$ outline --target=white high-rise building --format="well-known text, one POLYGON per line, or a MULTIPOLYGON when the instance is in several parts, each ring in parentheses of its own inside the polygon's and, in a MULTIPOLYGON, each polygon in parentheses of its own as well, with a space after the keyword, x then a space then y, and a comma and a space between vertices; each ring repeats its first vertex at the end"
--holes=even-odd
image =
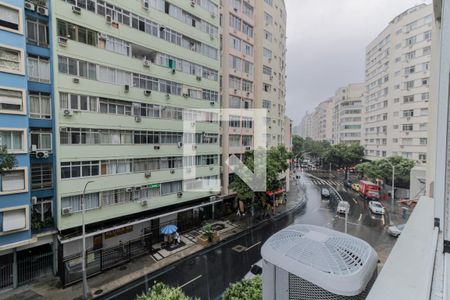
POLYGON ((427 137, 430 65, 431 55, 432 23, 432 5, 421 4, 411 8, 394 18, 390 23, 366 48, 366 71, 365 78, 366 92, 363 115, 363 138, 362 142, 368 159, 376 159, 396 155, 423 162, 427 161, 427 137))
POLYGON ((364 84, 359 83, 357 84, 349 84, 348 86, 338 89, 333 99, 333 104, 332 137, 333 144, 342 144, 361 143, 362 117, 361 118, 364 92, 364 84))

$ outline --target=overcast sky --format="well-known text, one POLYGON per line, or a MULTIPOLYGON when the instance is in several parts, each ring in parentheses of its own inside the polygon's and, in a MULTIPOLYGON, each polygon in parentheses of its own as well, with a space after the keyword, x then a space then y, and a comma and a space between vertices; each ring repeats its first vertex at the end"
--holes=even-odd
POLYGON ((422 3, 430 3, 430 0, 292 0, 286 0, 288 18, 287 25, 287 115, 294 120, 294 125, 298 125, 307 110, 311 112, 317 104, 333 95, 337 89, 350 83, 362 82, 364 78, 364 70, 365 48, 388 24, 394 17, 413 6, 422 3))

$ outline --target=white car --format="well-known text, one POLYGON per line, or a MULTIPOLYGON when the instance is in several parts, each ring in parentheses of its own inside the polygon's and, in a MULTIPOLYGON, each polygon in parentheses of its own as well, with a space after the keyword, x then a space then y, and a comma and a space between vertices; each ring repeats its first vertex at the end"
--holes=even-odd
POLYGON ((250 279, 256 276, 257 275, 262 275, 262 260, 259 260, 259 261, 252 265, 249 272, 245 275, 244 279, 250 279))
POLYGON ((379 202, 377 201, 370 201, 369 204, 369 208, 372 213, 377 214, 384 215, 385 211, 385 209, 383 205, 379 202))
POLYGON ((389 234, 394 237, 398 237, 402 232, 405 226, 405 224, 401 224, 399 225, 389 226, 388 229, 388 234, 389 234))
POLYGON ((339 201, 337 208, 337 213, 340 214, 348 214, 350 210, 350 204, 346 201, 339 201))

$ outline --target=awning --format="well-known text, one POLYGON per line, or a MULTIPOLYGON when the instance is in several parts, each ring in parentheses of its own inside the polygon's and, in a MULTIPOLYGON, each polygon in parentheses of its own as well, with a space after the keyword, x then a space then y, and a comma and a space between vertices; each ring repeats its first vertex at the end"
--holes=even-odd
POLYGON ((285 192, 286 191, 282 188, 281 188, 277 190, 273 192, 274 191, 269 191, 265 193, 269 196, 275 195, 273 194, 277 195, 285 192))

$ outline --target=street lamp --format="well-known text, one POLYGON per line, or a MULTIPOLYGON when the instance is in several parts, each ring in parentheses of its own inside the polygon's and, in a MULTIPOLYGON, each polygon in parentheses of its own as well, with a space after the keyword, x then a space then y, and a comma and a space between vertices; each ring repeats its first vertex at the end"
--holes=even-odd
POLYGON ((81 199, 82 221, 82 269, 83 291, 83 299, 88 299, 88 287, 86 269, 86 250, 85 229, 85 193, 86 189, 89 184, 95 182, 93 181, 88 181, 85 185, 83 191, 82 197, 81 199))
POLYGON ((392 164, 389 160, 385 158, 384 160, 392 167, 392 184, 391 201, 391 211, 394 212, 394 201, 395 183, 395 168, 394 164, 392 164))

